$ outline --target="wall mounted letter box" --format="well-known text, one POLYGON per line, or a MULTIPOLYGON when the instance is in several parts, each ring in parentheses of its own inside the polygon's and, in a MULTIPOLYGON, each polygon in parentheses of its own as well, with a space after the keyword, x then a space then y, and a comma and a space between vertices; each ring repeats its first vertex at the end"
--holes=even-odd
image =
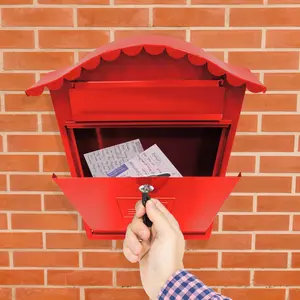
POLYGON ((92 239, 122 239, 134 213, 134 204, 141 199, 140 184, 150 184, 155 188, 149 195, 160 200, 177 218, 186 239, 209 239, 214 219, 226 199, 239 181, 239 177, 226 177, 226 170, 240 114, 246 88, 252 92, 264 92, 266 89, 248 69, 234 67, 217 59, 187 42, 164 36, 148 36, 125 39, 105 45, 88 55, 73 67, 49 73, 33 86, 25 91, 30 96, 40 95, 46 86, 50 91, 71 174, 68 178, 53 177, 61 190, 82 216, 87 234, 92 239), (184 177, 129 177, 123 178, 93 177, 84 158, 85 153, 101 149, 139 138, 145 150, 156 143, 184 177))

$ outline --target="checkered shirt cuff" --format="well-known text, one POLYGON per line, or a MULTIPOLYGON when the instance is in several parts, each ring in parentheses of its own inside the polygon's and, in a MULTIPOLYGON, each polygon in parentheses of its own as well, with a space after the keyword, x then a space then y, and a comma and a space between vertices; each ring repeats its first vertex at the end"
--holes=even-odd
POLYGON ((168 281, 163 287, 157 299, 160 300, 191 300, 195 299, 200 300, 231 300, 231 299, 223 296, 215 292, 200 281, 194 276, 186 270, 180 270, 173 274, 168 281))

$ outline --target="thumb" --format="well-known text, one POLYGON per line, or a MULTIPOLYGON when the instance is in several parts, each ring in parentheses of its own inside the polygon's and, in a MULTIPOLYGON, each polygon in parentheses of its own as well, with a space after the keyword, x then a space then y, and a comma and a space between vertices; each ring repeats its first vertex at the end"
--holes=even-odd
POLYGON ((146 202, 146 212, 149 218, 153 223, 157 232, 162 233, 167 232, 170 226, 170 225, 166 217, 162 211, 158 209, 153 200, 152 199, 146 202))

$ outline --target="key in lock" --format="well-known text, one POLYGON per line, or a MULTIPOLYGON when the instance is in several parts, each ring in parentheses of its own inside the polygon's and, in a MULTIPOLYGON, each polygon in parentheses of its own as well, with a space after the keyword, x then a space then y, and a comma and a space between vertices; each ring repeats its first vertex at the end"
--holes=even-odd
MULTIPOLYGON (((139 189, 142 193, 142 204, 143 204, 145 208, 146 206, 147 201, 151 199, 151 198, 148 193, 153 191, 154 189, 153 185, 145 184, 139 187, 139 189)), ((146 213, 143 217, 143 221, 144 223, 147 227, 151 227, 152 226, 152 222, 151 221, 148 217, 146 213)))

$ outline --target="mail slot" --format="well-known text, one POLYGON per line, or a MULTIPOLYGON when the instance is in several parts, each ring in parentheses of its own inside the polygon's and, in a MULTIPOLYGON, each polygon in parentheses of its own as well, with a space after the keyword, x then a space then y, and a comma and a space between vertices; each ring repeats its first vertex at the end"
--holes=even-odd
POLYGON ((149 196, 158 198, 177 219, 186 239, 206 239, 210 237, 214 220, 218 212, 238 182, 240 177, 226 177, 226 171, 246 89, 252 92, 265 92, 265 88, 248 69, 234 67, 222 62, 189 43, 174 38, 159 36, 144 36, 122 40, 105 45, 90 54, 73 67, 49 73, 33 86, 25 91, 30 96, 40 95, 46 87, 50 90, 55 112, 72 177, 62 178, 53 175, 53 179, 83 218, 87 235, 92 239, 123 239, 127 226, 131 221, 134 214, 134 204, 141 199, 140 185, 147 184, 154 187, 149 196), (183 177, 129 177, 123 178, 93 177, 84 155, 94 151, 127 142, 138 138, 145 149, 156 144, 180 172, 183 177))

